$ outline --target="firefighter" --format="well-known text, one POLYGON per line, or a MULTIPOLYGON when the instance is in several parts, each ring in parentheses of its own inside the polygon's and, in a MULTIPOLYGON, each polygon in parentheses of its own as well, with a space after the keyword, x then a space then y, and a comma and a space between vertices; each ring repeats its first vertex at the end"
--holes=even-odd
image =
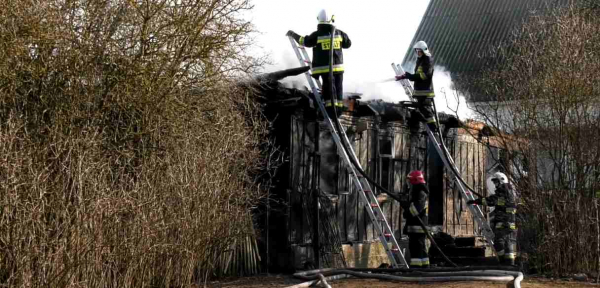
POLYGON ((516 255, 516 235, 517 237, 516 216, 518 198, 516 193, 505 174, 501 172, 495 172, 492 177, 492 181, 495 186, 495 194, 485 198, 481 198, 467 201, 468 205, 476 204, 480 205, 495 206, 495 215, 490 223, 495 235, 494 240, 494 246, 500 259, 503 264, 514 266, 516 255))
MULTIPOLYGON (((317 80, 321 77, 323 90, 322 92, 327 110, 331 115, 332 105, 331 96, 332 94, 329 63, 330 65, 331 39, 332 24, 334 21, 334 15, 329 16, 324 9, 319 12, 317 19, 318 19, 317 31, 302 37, 291 30, 287 32, 286 36, 291 36, 298 43, 306 47, 313 47, 313 52, 311 72, 312 76, 317 80)), ((344 70, 342 49, 350 48, 351 41, 347 34, 341 30, 336 29, 334 37, 333 46, 334 51, 333 56, 333 71, 334 89, 333 93, 334 97, 334 106, 339 109, 343 107, 343 76, 344 70)))
POLYGON ((423 41, 418 41, 413 47, 417 56, 417 60, 414 74, 406 72, 407 73, 395 77, 397 81, 404 79, 407 79, 414 82, 414 91, 413 96, 417 102, 417 107, 429 128, 433 131, 438 131, 438 126, 434 116, 433 104, 433 100, 435 96, 432 78, 433 80, 434 66, 433 57, 428 49, 427 44, 423 41))
POLYGON ((427 243, 426 232, 421 224, 427 225, 428 221, 428 196, 429 192, 422 171, 415 170, 409 173, 407 177, 408 182, 411 184, 408 201, 400 202, 403 209, 403 217, 407 220, 403 230, 404 234, 408 235, 409 239, 410 265, 411 268, 429 268, 428 246, 427 243))

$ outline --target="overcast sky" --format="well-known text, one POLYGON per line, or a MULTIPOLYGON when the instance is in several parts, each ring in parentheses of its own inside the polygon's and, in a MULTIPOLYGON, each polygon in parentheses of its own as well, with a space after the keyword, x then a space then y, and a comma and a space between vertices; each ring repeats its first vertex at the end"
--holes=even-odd
MULTIPOLYGON (((408 100, 400 84, 390 80, 395 76, 391 66, 392 62, 401 63, 430 0, 373 0, 369 1, 329 0, 254 0, 255 7, 250 16, 256 28, 261 33, 257 37, 257 53, 268 54, 273 65, 265 66, 265 72, 298 67, 298 61, 285 34, 290 29, 301 35, 307 35, 315 31, 318 23, 316 18, 319 11, 324 8, 331 14, 335 15, 335 24, 337 28, 347 33, 352 42, 352 47, 344 50, 344 92, 363 92, 363 99, 382 99, 389 102, 408 100)), ((436 105, 441 112, 447 110, 446 100, 439 92, 440 88, 448 91, 450 80, 439 67, 435 72, 434 83, 437 94, 436 105)), ((284 80, 290 85, 305 86, 307 82, 302 75, 284 80)), ((450 106, 456 106, 456 102, 449 98, 450 106)), ((459 115, 464 116, 464 112, 459 110, 459 115)))

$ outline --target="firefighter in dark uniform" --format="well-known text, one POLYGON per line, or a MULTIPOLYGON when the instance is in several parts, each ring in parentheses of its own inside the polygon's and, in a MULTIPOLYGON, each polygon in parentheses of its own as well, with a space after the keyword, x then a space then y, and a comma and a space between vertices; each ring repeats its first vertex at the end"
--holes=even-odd
POLYGON ((406 220, 403 233, 408 235, 409 239, 410 265, 411 268, 429 268, 429 262, 426 232, 421 225, 419 218, 426 226, 428 222, 428 195, 429 193, 422 171, 415 170, 408 174, 408 180, 411 185, 409 196, 409 201, 404 201, 400 203, 403 208, 403 216, 406 220))
POLYGON ((325 10, 321 10, 317 18, 319 22, 316 31, 307 36, 301 36, 290 30, 285 36, 291 36, 298 43, 306 47, 313 47, 313 52, 311 70, 312 76, 318 80, 321 78, 322 82, 323 96, 328 113, 330 113, 332 106, 331 96, 332 94, 329 63, 331 47, 334 49, 333 58, 334 102, 335 107, 339 109, 343 107, 343 74, 344 72, 342 48, 350 48, 351 41, 347 34, 341 30, 336 29, 332 46, 331 39, 332 24, 334 20, 333 14, 330 18, 325 10))
POLYGON ((403 75, 396 76, 396 80, 407 79, 414 82, 414 88, 413 97, 417 102, 419 110, 429 128, 433 131, 437 131, 438 128, 436 120, 434 116, 433 104, 433 100, 435 96, 432 78, 433 80, 434 66, 433 57, 428 49, 427 44, 423 41, 418 41, 413 47, 417 56, 417 60, 414 74, 409 73, 407 72, 403 75))
POLYGON ((494 245, 501 262, 508 265, 514 265, 516 256, 516 240, 517 236, 516 217, 517 205, 518 201, 516 192, 508 180, 507 176, 501 172, 497 172, 492 176, 492 180, 496 188, 495 194, 485 198, 481 198, 467 201, 469 205, 475 204, 480 205, 495 206, 495 214, 494 219, 490 223, 495 235, 494 240, 494 245))

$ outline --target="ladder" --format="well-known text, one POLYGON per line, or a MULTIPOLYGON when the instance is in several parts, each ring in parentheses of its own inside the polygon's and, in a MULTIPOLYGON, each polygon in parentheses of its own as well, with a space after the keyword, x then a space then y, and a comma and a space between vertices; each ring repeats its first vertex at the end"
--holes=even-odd
MULTIPOLYGON (((353 182, 372 223, 385 250, 390 262, 391 266, 395 268, 408 268, 408 265, 391 228, 385 217, 376 197, 366 178, 359 174, 350 157, 354 158, 354 162, 359 164, 358 169, 362 169, 359 161, 350 143, 344 130, 339 131, 343 139, 338 134, 333 123, 325 109, 319 89, 322 87, 320 82, 315 80, 308 71, 304 73, 318 105, 318 107, 323 116, 325 123, 331 134, 340 155, 348 167, 353 182), (346 153, 342 141, 345 141, 349 153, 346 153)), ((305 47, 298 45, 293 38, 288 36, 295 53, 302 67, 310 66, 311 62, 305 47)))
MULTIPOLYGON (((443 144, 443 139, 438 140, 435 135, 427 125, 424 125, 428 135, 441 159, 454 177, 454 181, 464 199, 469 200, 475 200, 475 195, 465 187, 461 177, 457 172, 459 172, 448 150, 443 144)), ((476 205, 467 205, 470 211, 478 225, 481 234, 490 247, 494 250, 493 242, 494 240, 494 234, 489 224, 485 218, 480 206, 476 205)), ((412 97, 414 89, 408 79, 402 79, 400 82, 411 101, 415 101, 412 97)), ((392 67, 397 76, 402 75, 405 73, 402 67, 393 63, 392 62, 392 67)))

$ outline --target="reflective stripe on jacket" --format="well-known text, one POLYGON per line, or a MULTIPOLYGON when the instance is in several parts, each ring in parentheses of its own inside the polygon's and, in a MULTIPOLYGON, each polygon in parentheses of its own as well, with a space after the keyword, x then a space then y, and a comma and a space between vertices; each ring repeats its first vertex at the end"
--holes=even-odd
POLYGON ((414 82, 414 91, 413 96, 435 97, 433 85, 433 76, 434 70, 433 57, 424 55, 416 59, 417 60, 414 74, 406 73, 406 75, 409 80, 414 82))
MULTIPOLYGON (((301 45, 313 48, 311 71, 312 75, 319 74, 329 73, 329 63, 331 47, 331 32, 332 26, 329 24, 318 24, 316 31, 309 35, 302 37, 298 36, 294 39, 301 45)), ((336 29, 333 44, 334 52, 333 59, 334 57, 333 70, 334 73, 343 73, 344 69, 343 62, 343 56, 342 49, 350 48, 351 44, 351 41, 346 33, 341 30, 336 29)))
MULTIPOLYGON (((480 202, 476 200, 476 203, 488 206, 495 206, 494 215, 494 221, 498 223, 496 225, 504 223, 510 223, 515 224, 516 220, 517 205, 518 201, 516 194, 513 188, 510 184, 501 184, 495 189, 495 194, 485 198, 482 198, 480 202)), ((516 229, 515 227, 510 229, 516 229)))
POLYGON ((428 196, 429 192, 425 184, 416 184, 412 185, 410 193, 410 203, 408 208, 403 210, 403 215, 406 220, 404 233, 425 233, 418 219, 420 218, 424 225, 428 225, 428 196))
POLYGON ((494 228, 497 229, 505 229, 516 230, 516 224, 512 222, 496 222, 494 228))
POLYGON ((428 257, 426 258, 410 258, 410 266, 426 266, 430 265, 430 261, 428 257))

